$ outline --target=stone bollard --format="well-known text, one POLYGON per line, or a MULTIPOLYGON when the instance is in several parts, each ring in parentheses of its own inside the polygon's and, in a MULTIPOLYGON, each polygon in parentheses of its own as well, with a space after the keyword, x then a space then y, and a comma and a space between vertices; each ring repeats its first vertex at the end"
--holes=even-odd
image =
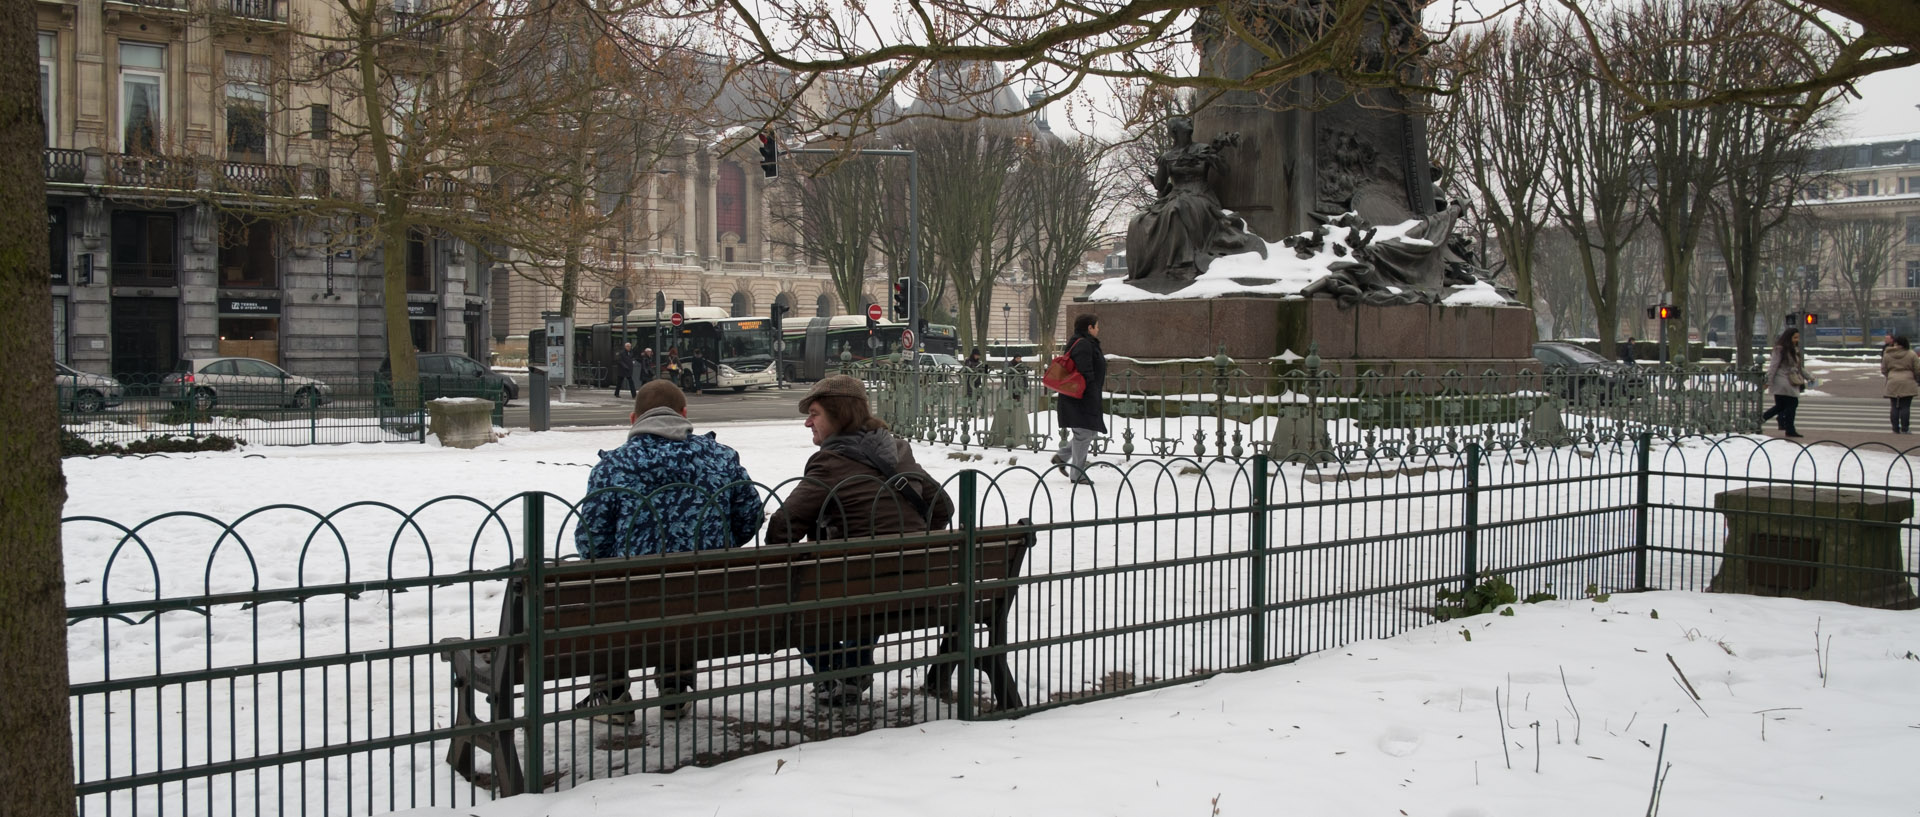
POLYGON ((1913 515, 1914 500, 1866 491, 1772 485, 1717 493, 1713 504, 1728 520, 1723 560, 1707 591, 1832 601, 1877 608, 1912 609, 1917 599, 1905 576, 1901 549, 1905 521, 1913 515))
POLYGON ((1031 434, 1030 420, 1028 414, 1015 399, 1009 398, 1001 401, 994 412, 988 435, 987 445, 994 447, 1015 448, 1026 444, 1031 434))
POLYGON ((445 447, 474 448, 493 441, 491 417, 493 409, 493 401, 481 398, 441 398, 428 401, 429 429, 445 447))

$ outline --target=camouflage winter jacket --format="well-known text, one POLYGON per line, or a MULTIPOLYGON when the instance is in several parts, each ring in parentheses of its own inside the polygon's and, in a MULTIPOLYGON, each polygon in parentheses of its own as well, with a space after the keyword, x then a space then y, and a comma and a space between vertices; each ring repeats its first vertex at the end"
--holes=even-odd
POLYGON ((762 502, 735 450, 716 442, 712 433, 693 435, 691 423, 671 409, 658 408, 637 418, 624 446, 604 452, 590 475, 587 496, 580 502, 575 544, 582 557, 598 558, 738 547, 752 540, 762 520, 762 502))

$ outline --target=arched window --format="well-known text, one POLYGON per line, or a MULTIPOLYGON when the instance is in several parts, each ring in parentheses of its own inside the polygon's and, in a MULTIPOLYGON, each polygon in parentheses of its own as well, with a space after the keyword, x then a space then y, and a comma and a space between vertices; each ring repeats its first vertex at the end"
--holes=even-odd
POLYGON ((736 317, 748 317, 752 315, 752 306, 750 296, 745 292, 736 291, 732 296, 731 303, 731 316, 736 317))
POLYGON ((816 303, 816 315, 820 317, 830 317, 833 313, 833 302, 831 297, 827 293, 823 293, 818 296, 816 303))
POLYGON ((744 173, 738 165, 731 162, 722 162, 719 169, 716 194, 716 239, 731 233, 738 241, 745 242, 746 187, 744 173))

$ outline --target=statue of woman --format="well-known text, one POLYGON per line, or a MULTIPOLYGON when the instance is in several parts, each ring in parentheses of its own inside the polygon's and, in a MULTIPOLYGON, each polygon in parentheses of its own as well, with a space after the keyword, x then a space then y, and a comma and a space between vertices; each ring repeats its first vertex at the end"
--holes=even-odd
POLYGON ((1126 240, 1128 279, 1185 283, 1206 272, 1214 258, 1246 252, 1257 252, 1266 257, 1266 242, 1247 231, 1243 220, 1224 211, 1209 181, 1209 172, 1226 173, 1226 163, 1220 151, 1238 143, 1239 133, 1219 134, 1207 143, 1194 143, 1192 121, 1182 118, 1167 124, 1173 146, 1157 158, 1153 183, 1159 198, 1130 222, 1126 240))

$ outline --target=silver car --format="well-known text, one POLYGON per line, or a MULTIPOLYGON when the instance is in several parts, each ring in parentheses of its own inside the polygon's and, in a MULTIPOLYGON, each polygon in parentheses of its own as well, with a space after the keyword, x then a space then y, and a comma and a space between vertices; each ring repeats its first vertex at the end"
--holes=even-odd
POLYGON ((267 361, 243 357, 214 357, 182 360, 173 372, 163 381, 175 396, 175 403, 188 402, 197 410, 206 411, 216 406, 289 407, 307 407, 323 405, 331 401, 333 392, 328 385, 313 378, 292 374, 267 361))
POLYGON ((112 377, 80 371, 55 361, 54 377, 60 407, 64 410, 69 410, 81 413, 96 413, 108 407, 121 405, 124 395, 122 384, 112 377))

